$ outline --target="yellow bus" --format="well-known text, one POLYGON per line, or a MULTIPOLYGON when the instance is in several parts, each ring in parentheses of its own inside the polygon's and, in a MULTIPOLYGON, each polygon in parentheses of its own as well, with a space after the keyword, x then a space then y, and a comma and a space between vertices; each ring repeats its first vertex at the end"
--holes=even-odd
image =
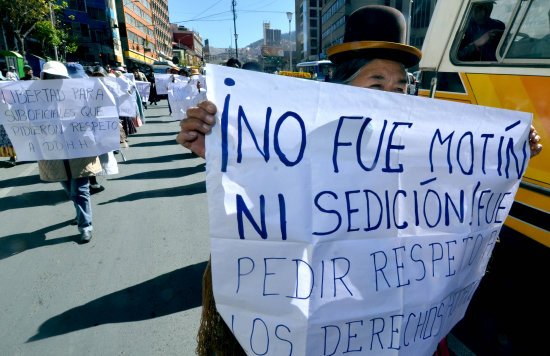
POLYGON ((509 216, 502 231, 487 273, 473 299, 464 320, 455 327, 447 342, 460 341, 476 355, 547 355, 546 338, 549 294, 545 285, 550 257, 550 142, 550 0, 438 0, 422 47, 423 57, 419 65, 421 73, 419 95, 460 102, 533 113, 533 124, 541 137, 544 148, 540 155, 531 160, 525 173, 509 216))
POLYGON ((288 76, 294 77, 307 79, 311 79, 312 77, 310 73, 302 72, 281 71, 280 71, 278 73, 279 75, 288 76))
POLYGON ((516 230, 550 248, 550 69, 550 0, 499 0, 495 2, 481 1, 492 5, 491 18, 502 22, 505 28, 499 39, 495 39, 495 58, 460 58, 459 53, 474 9, 479 1, 473 0, 452 1, 439 1, 435 9, 423 46, 423 57, 420 63, 421 77, 421 85, 419 95, 480 105, 529 112, 534 114, 533 124, 547 147, 539 156, 530 162, 516 197, 516 202, 505 224, 516 230))

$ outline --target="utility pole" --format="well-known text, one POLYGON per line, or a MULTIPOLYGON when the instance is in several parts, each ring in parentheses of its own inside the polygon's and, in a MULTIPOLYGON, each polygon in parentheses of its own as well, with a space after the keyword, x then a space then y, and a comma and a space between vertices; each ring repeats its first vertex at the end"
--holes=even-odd
MULTIPOLYGON (((53 9, 52 8, 51 2, 47 4, 49 4, 50 16, 51 23, 54 30, 55 30, 56 26, 55 26, 53 9)), ((58 47, 56 46, 54 46, 55 60, 58 61, 59 61, 58 52, 58 47)))
POLYGON ((234 28, 235 46, 235 53, 237 61, 238 59, 238 50, 237 41, 238 35, 236 29, 236 13, 235 8, 236 4, 236 0, 232 0, 232 8, 233 16, 234 28))

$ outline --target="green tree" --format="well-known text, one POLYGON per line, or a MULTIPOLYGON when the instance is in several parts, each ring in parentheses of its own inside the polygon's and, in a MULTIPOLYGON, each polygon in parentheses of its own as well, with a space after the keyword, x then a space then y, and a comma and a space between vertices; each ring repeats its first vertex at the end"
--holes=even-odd
POLYGON ((47 56, 50 50, 60 45, 61 41, 58 35, 58 31, 49 20, 44 20, 37 22, 32 33, 32 37, 40 41, 41 45, 42 56, 47 56))
POLYGON ((13 32, 18 44, 20 54, 25 57, 26 53, 25 42, 26 37, 31 33, 39 22, 50 19, 53 12, 63 8, 67 4, 58 5, 53 2, 45 0, 2 0, 0 3, 0 12, 4 17, 3 21, 13 32))
POLYGON ((58 48, 60 56, 60 60, 65 60, 68 53, 73 53, 77 51, 78 47, 78 38, 71 36, 67 30, 63 29, 57 29, 57 36, 59 39, 60 44, 59 44, 58 48))

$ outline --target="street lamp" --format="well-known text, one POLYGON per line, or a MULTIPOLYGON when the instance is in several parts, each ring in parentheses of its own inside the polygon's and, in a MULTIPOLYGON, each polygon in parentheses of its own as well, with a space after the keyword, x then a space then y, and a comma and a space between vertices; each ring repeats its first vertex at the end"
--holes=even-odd
POLYGON ((291 12, 287 12, 287 17, 289 21, 289 46, 290 44, 289 53, 289 71, 292 71, 292 52, 291 33, 291 22, 293 13, 291 12))

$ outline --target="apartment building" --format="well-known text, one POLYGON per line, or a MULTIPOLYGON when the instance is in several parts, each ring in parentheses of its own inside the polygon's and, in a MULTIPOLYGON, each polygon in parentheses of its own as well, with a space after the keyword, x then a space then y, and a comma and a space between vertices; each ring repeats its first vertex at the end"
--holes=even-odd
POLYGON ((316 60, 321 52, 321 18, 320 20, 322 7, 326 0, 296 0, 295 5, 296 31, 296 57, 298 62, 316 60))
POLYGON ((203 41, 200 35, 184 26, 176 24, 171 24, 170 23, 173 43, 173 48, 178 49, 178 57, 185 60, 184 65, 191 66, 200 66, 204 59, 203 47, 204 49, 203 41))
POLYGON ((298 61, 304 61, 326 59, 326 52, 327 48, 343 42, 346 21, 351 13, 362 6, 371 5, 382 5, 394 7, 403 13, 409 27, 408 36, 409 44, 421 48, 435 5, 438 0, 306 0, 296 0, 295 5, 296 11, 297 57, 298 61))
POLYGON ((159 57, 157 53, 157 44, 153 22, 153 14, 149 0, 117 0, 116 4, 120 31, 121 40, 125 63, 129 67, 145 65, 152 65, 159 57))
POLYGON ((151 0, 151 5, 157 50, 157 54, 161 60, 172 60, 173 56, 172 49, 172 37, 169 19, 168 4, 168 0, 151 0))
POLYGON ((69 28, 71 35, 79 39, 79 46, 77 52, 73 53, 67 54, 67 61, 76 61, 86 64, 91 64, 98 63, 104 65, 108 64, 115 65, 119 65, 123 63, 123 58, 115 6, 113 0, 71 0, 67 2, 67 7, 58 18, 63 23, 65 28, 69 28))

